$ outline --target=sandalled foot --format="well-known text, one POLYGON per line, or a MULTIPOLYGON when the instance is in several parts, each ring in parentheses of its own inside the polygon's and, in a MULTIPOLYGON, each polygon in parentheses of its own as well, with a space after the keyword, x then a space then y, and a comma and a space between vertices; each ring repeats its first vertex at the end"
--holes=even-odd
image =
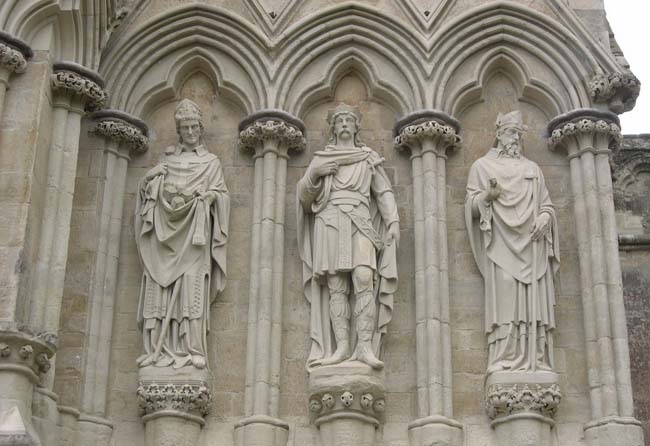
POLYGON ((316 361, 313 363, 315 366, 319 366, 332 365, 340 363, 348 359, 349 355, 349 346, 340 346, 336 350, 332 356, 316 361))
POLYGON ((378 359, 377 359, 372 350, 369 346, 358 344, 350 360, 357 360, 366 364, 372 368, 378 370, 383 369, 384 363, 378 359))

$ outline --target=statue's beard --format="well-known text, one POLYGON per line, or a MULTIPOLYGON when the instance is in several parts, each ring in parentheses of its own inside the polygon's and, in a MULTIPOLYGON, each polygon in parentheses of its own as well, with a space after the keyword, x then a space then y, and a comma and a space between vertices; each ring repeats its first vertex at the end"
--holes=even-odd
POLYGON ((521 158, 521 147, 518 142, 510 141, 505 141, 500 144, 499 151, 499 155, 504 156, 511 158, 521 158))

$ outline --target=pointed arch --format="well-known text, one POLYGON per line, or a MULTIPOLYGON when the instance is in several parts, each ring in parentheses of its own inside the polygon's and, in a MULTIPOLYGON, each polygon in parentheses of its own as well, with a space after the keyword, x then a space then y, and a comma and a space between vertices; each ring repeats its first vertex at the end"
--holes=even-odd
POLYGON ((84 64, 83 55, 84 42, 83 29, 83 17, 79 8, 62 9, 58 1, 51 0, 34 0, 21 2, 10 2, 0 11, 2 23, 7 32, 23 40, 34 50, 46 50, 50 51, 54 60, 63 60, 84 64))
POLYGON ((486 53, 479 62, 472 79, 446 96, 444 107, 451 111, 452 116, 459 116, 469 107, 483 100, 483 96, 486 86, 492 77, 498 74, 502 74, 511 80, 512 84, 517 86, 518 101, 531 103, 541 109, 549 120, 569 107, 564 97, 560 96, 548 85, 542 81, 535 78, 532 74, 532 70, 523 58, 509 47, 499 46, 486 53))
POLYGON ((296 87, 303 91, 307 88, 299 86, 302 78, 313 76, 323 79, 322 73, 336 66, 336 60, 348 57, 351 48, 355 49, 360 56, 354 56, 355 63, 361 72, 368 71, 368 79, 372 77, 372 73, 381 73, 377 78, 390 87, 386 91, 400 92, 404 97, 400 109, 405 105, 411 110, 421 108, 425 90, 424 73, 420 61, 424 58, 422 37, 412 33, 408 25, 395 19, 376 9, 357 3, 348 3, 329 8, 304 18, 283 33, 277 47, 278 59, 277 71, 275 75, 277 86, 275 99, 280 106, 284 107, 286 97, 290 96, 296 87), (320 72, 313 75, 316 66, 320 72))
POLYGON ((145 106, 147 96, 170 93, 166 89, 174 87, 170 80, 173 76, 174 66, 186 66, 176 62, 200 64, 218 80, 220 90, 224 92, 248 114, 258 109, 267 107, 267 87, 270 83, 270 65, 267 41, 262 34, 240 18, 225 10, 205 5, 189 5, 172 9, 144 23, 127 35, 121 37, 119 45, 108 48, 100 66, 100 71, 107 81, 107 86, 112 95, 111 106, 137 115, 145 106), (126 68, 123 61, 128 61, 126 68))
POLYGON ((375 99, 388 106, 398 114, 403 114, 413 106, 394 86, 381 77, 379 69, 373 60, 366 56, 363 52, 356 48, 347 48, 332 58, 321 73, 321 76, 308 83, 304 83, 298 88, 292 89, 288 99, 285 103, 286 110, 302 118, 315 106, 323 102, 329 101, 333 98, 337 86, 340 80, 347 75, 354 74, 364 83, 369 99, 375 99))
POLYGON ((452 80, 467 79, 467 73, 476 71, 467 70, 468 64, 475 63, 494 48, 518 54, 535 67, 537 85, 531 80, 531 85, 551 96, 562 108, 560 112, 591 105, 587 82, 595 73, 602 72, 612 62, 602 58, 600 54, 593 54, 578 37, 558 21, 531 8, 511 1, 499 1, 474 8, 457 17, 437 32, 432 39, 431 60, 431 82, 435 87, 427 99, 431 106, 450 112, 449 106, 454 102, 449 98, 452 80), (560 102, 556 99, 563 97, 568 99, 560 102))

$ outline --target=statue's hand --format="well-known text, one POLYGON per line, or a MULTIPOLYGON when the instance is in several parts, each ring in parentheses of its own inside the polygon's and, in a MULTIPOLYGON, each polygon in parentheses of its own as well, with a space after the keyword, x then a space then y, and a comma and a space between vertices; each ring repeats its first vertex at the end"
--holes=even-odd
POLYGON ((205 201, 208 205, 209 207, 216 199, 216 193, 212 191, 208 191, 204 192, 200 192, 198 195, 199 198, 205 201))
POLYGON ((490 205, 494 201, 498 199, 502 192, 502 189, 495 179, 490 179, 489 188, 481 193, 480 197, 486 205, 490 205))
POLYGON ((400 235, 400 230, 398 222, 392 222, 388 228, 386 243, 387 246, 391 246, 394 242, 397 248, 399 247, 400 235))
POLYGON ((339 166, 336 161, 328 161, 315 168, 309 170, 309 176, 312 183, 316 183, 320 178, 324 176, 336 174, 338 172, 339 166))
POLYGON ((147 181, 149 181, 160 175, 166 175, 167 173, 168 168, 166 163, 162 163, 157 165, 148 171, 145 177, 147 181))
POLYGON ((531 230, 531 238, 535 241, 541 239, 546 233, 548 229, 550 223, 551 217, 547 212, 542 212, 544 213, 539 214, 531 230))

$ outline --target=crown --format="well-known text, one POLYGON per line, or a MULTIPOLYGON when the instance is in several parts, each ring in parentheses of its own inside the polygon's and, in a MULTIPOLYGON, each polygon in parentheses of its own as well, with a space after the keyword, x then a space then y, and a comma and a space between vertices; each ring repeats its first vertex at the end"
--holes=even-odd
POLYGON ((333 124, 333 121, 337 115, 345 113, 353 115, 358 121, 362 121, 361 120, 362 115, 357 107, 350 106, 344 103, 341 103, 336 107, 328 112, 327 122, 331 125, 333 124))
POLYGON ((200 109, 198 105, 192 101, 188 99, 183 99, 177 107, 175 111, 174 117, 177 122, 184 120, 195 120, 202 121, 202 114, 200 109))
POLYGON ((524 124, 523 123, 521 111, 517 110, 506 114, 499 113, 496 123, 496 127, 498 130, 508 128, 515 128, 522 131, 528 131, 529 127, 524 124))

